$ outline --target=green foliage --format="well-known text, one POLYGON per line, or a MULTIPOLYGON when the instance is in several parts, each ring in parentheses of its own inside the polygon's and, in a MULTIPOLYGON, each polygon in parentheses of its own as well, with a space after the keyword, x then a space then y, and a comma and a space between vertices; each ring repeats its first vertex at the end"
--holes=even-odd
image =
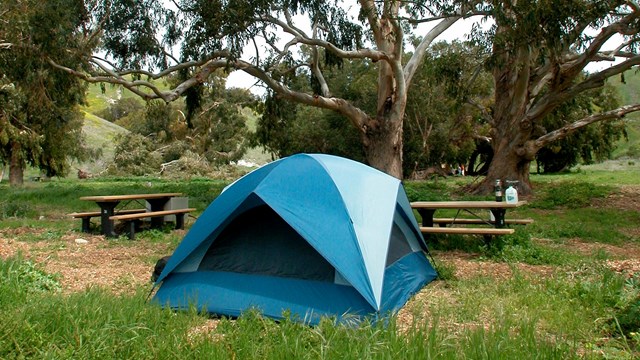
POLYGON ((565 207, 571 209, 576 209, 588 206, 593 199, 604 198, 612 192, 612 187, 604 185, 597 185, 589 183, 570 181, 565 181, 552 184, 544 189, 539 196, 539 200, 531 207, 542 209, 552 209, 560 207, 565 207))
POLYGON ((488 127, 482 119, 481 112, 476 108, 468 106, 468 102, 472 100, 478 103, 487 104, 493 88, 489 74, 485 72, 478 72, 483 55, 481 49, 470 44, 455 41, 451 43, 441 42, 433 45, 415 76, 408 98, 404 127, 404 173, 408 175, 429 167, 438 167, 442 164, 467 164, 471 155, 475 148, 475 137, 488 135, 488 127))
POLYGON ((611 332, 614 334, 621 332, 620 336, 627 337, 633 341, 636 348, 640 348, 640 278, 636 275, 626 280, 625 285, 625 291, 627 294, 624 300, 619 302, 616 307, 616 311, 613 318, 610 322, 611 332))
POLYGON ((450 200, 450 194, 448 194, 448 188, 445 182, 414 181, 405 181, 403 184, 409 201, 427 201, 450 200))
POLYGON ((129 133, 117 137, 116 144, 114 162, 114 166, 110 171, 114 174, 129 174, 137 176, 151 174, 159 173, 160 166, 162 162, 162 158, 160 154, 155 151, 155 146, 151 140, 139 134, 129 133))
POLYGON ((573 260, 571 256, 562 250, 549 248, 535 243, 531 240, 530 232, 525 229, 519 229, 513 234, 494 238, 488 245, 483 248, 483 252, 488 258, 507 263, 524 263, 534 265, 565 265, 573 260))
MULTIPOLYGON (((578 252, 550 229, 554 227, 575 229, 571 238, 606 243, 623 227, 636 227, 640 220, 638 212, 594 207, 567 210, 564 206, 542 210, 537 207, 538 197, 532 197, 529 206, 516 209, 514 216, 533 217, 536 223, 518 229, 513 237, 505 237, 501 248, 491 249, 482 248, 482 238, 463 237, 446 241, 466 241, 465 254, 432 251, 436 266, 443 280, 432 283, 403 309, 402 317, 391 316, 385 323, 364 323, 353 326, 337 325, 329 318, 312 328, 287 319, 277 322, 248 311, 237 319, 209 319, 193 309, 178 312, 160 309, 146 301, 149 286, 142 286, 136 294, 115 295, 111 290, 94 288, 69 294, 48 290, 25 291, 14 272, 18 265, 9 265, 14 259, 0 260, 0 308, 4 317, 0 324, 0 358, 99 358, 176 359, 197 357, 226 358, 398 358, 406 359, 513 358, 635 358, 638 350, 638 280, 606 269, 604 261, 616 257, 601 251, 586 255, 578 252), (506 261, 512 266, 485 261, 489 251, 495 251, 493 260, 506 261), (600 228, 601 232, 586 238, 588 228, 600 228)), ((113 178, 82 180, 58 180, 47 183, 34 183, 15 190, 0 182, 1 201, 24 204, 50 220, 24 219, 0 221, 0 237, 10 234, 15 242, 37 240, 46 248, 65 246, 69 233, 80 228, 77 219, 60 219, 60 214, 85 209, 95 209, 95 204, 79 200, 79 196, 142 192, 184 192, 200 213, 229 182, 196 177, 188 181, 170 181, 153 177, 113 178), (20 227, 27 235, 14 235, 13 227, 20 227)), ((631 182, 635 177, 626 170, 535 176, 540 195, 562 183, 600 183, 605 175, 631 182)), ((435 182, 405 182, 408 191, 413 191, 412 200, 451 199, 458 184, 453 178, 435 182)), ((108 247, 170 244, 175 247, 180 240, 176 233, 142 232, 137 242, 121 239, 108 243, 108 247)), ((35 266, 40 275, 58 280, 35 266)), ((623 244, 638 244, 635 239, 627 238, 623 244)))
MULTIPOLYGON (((0 109, 0 159, 11 164, 16 170, 30 165, 40 169, 48 176, 65 176, 70 170, 69 159, 82 160, 94 155, 87 148, 81 131, 82 115, 76 107, 84 100, 85 84, 78 79, 50 67, 48 58, 68 64, 73 67, 81 62, 78 52, 79 29, 86 20, 84 3, 73 0, 56 0, 46 2, 36 1, 2 2, 0 9, 4 21, 0 22, 0 32, 10 47, 0 51, 0 109)), ((91 47, 92 42, 81 45, 91 47)))
POLYGON ((108 106, 106 108, 95 113, 95 115, 100 117, 110 122, 114 122, 131 114, 140 113, 144 108, 140 100, 132 97, 124 97, 114 101, 113 103, 108 103, 108 106))
POLYGON ((456 268, 454 264, 445 263, 437 260, 433 261, 432 258, 432 264, 436 271, 438 275, 438 279, 444 281, 454 281, 458 279, 455 274, 456 268))
POLYGON ((246 151, 247 144, 246 140, 247 136, 247 129, 245 121, 245 117, 241 114, 237 105, 225 102, 218 104, 212 104, 211 107, 199 114, 193 121, 195 131, 193 137, 195 152, 204 156, 210 163, 219 165, 228 163, 239 160, 243 156, 246 151))
MULTIPOLYGON (((359 133, 345 117, 335 112, 296 104, 286 100, 274 93, 269 93, 265 100, 262 115, 258 122, 253 144, 262 146, 275 157, 282 157, 304 152, 309 153, 326 153, 345 157, 363 162, 365 158, 359 133)), ((375 70, 368 64, 361 64, 350 61, 344 61, 339 69, 335 68, 327 69, 325 75, 326 79, 332 88, 336 89, 337 95, 347 99, 364 109, 371 110, 375 107, 375 91, 375 70)), ((308 85, 303 81, 309 76, 302 74, 291 81, 291 86, 297 90, 306 90, 308 85)))
MULTIPOLYGON (((34 263, 21 257, 16 257, 0 260, 0 287, 2 295, 7 292, 9 296, 13 292, 26 296, 36 293, 57 292, 61 291, 61 286, 57 277, 47 273, 34 263)), ((0 304, 4 306, 13 305, 0 300, 0 304)))
POLYGON ((627 156, 631 158, 640 158, 640 146, 639 144, 635 144, 628 147, 627 156))
POLYGON ((12 217, 24 217, 30 212, 30 208, 27 203, 12 201, 8 201, 0 201, 0 220, 5 219, 12 217))
MULTIPOLYGON (((539 172, 541 168, 545 174, 565 170, 579 163, 590 164, 596 161, 602 161, 611 157, 617 141, 621 139, 625 131, 625 124, 621 121, 613 121, 597 123, 577 130, 566 137, 546 146, 539 150, 536 157, 539 172)), ((608 84, 603 87, 578 95, 570 101, 564 103, 542 121, 541 127, 546 133, 595 113, 614 109, 619 106, 618 96, 614 88, 608 84)), ((534 133, 534 137, 541 136, 545 133, 534 133)))

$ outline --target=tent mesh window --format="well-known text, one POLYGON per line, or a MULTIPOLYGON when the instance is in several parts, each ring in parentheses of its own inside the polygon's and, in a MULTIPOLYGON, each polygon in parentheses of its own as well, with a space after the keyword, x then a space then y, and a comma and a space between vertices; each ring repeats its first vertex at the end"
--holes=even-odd
POLYGON ((207 251, 200 264, 198 270, 211 271, 219 271, 273 276, 333 282, 335 275, 335 268, 323 258, 316 250, 276 213, 269 206, 263 205, 249 210, 236 217, 220 234, 207 251))
POLYGON ((411 247, 407 241, 407 236, 398 225, 395 221, 392 228, 388 252, 386 262, 386 267, 391 265, 401 258, 408 254, 412 252, 411 247))

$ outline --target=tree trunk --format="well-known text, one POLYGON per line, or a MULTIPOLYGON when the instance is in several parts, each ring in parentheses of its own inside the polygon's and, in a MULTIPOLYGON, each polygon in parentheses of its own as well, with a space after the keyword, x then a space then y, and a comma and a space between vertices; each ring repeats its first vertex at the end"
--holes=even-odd
POLYGON ((22 158, 21 144, 14 142, 11 147, 11 154, 9 170, 9 178, 10 186, 19 186, 23 185, 24 166, 24 162, 22 158))
MULTIPOLYGON (((500 51, 501 66, 496 66, 493 71, 493 75, 495 87, 495 101, 493 109, 493 120, 491 134, 491 144, 493 148, 493 156, 485 179, 472 189, 472 193, 488 195, 493 193, 496 180, 500 178, 504 190, 507 181, 518 181, 518 194, 523 195, 530 195, 532 191, 529 175, 529 166, 535 155, 533 148, 529 146, 533 128, 531 121, 526 119, 527 107, 529 100, 528 86, 530 77, 531 51, 527 46, 519 48, 511 52, 505 52, 496 48, 494 43, 494 52, 500 51)), ((497 31, 505 31, 506 28, 501 28, 497 31)))
POLYGON ((503 191, 507 186, 507 181, 518 181, 517 189, 519 194, 524 196, 532 194, 532 189, 529 176, 529 168, 532 161, 518 154, 520 145, 512 143, 506 139, 495 147, 493 157, 487 175, 484 180, 477 189, 475 193, 484 194, 493 194, 496 180, 500 178, 503 191))
POLYGON ((375 168, 399 179, 403 178, 402 158, 403 144, 402 138, 403 138, 402 121, 386 119, 380 126, 369 128, 362 136, 362 141, 364 145, 364 150, 367 161, 369 165, 375 168))
POLYGON ((519 194, 524 196, 532 194, 532 189, 530 181, 530 164, 534 160, 536 152, 529 139, 531 135, 531 127, 517 120, 518 116, 514 119, 511 114, 502 114, 505 116, 497 117, 492 132, 492 136, 493 156, 486 176, 483 181, 476 186, 471 188, 471 193, 487 195, 493 194, 495 182, 499 178, 502 182, 503 189, 506 188, 506 181, 518 181, 518 185, 517 189, 519 194))

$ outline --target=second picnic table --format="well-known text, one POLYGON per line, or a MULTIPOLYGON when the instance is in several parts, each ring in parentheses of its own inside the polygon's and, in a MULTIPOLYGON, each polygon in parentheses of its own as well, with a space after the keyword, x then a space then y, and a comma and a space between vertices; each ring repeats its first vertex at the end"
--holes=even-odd
MULTIPOLYGON (((114 221, 110 218, 114 216, 116 207, 123 201, 144 200, 149 203, 151 212, 162 211, 166 203, 172 198, 182 196, 182 193, 155 193, 151 194, 137 194, 115 195, 93 196, 88 196, 80 197, 80 200, 89 201, 94 201, 100 208, 101 228, 104 235, 111 237, 117 236, 114 230, 114 221)), ((153 227, 160 227, 163 222, 163 217, 155 217, 151 219, 153 227)))
POLYGON ((434 224, 434 214, 436 210, 443 209, 455 209, 461 211, 484 209, 490 210, 495 219, 495 228, 503 228, 505 225, 505 218, 506 210, 519 207, 526 204, 526 201, 520 201, 516 203, 512 203, 493 201, 418 201, 411 203, 411 207, 417 210, 422 218, 422 225, 432 227, 434 224))
POLYGON ((411 207, 419 213, 422 219, 422 225, 420 229, 424 233, 466 234, 474 234, 487 236, 496 235, 503 235, 513 233, 514 229, 504 229, 506 221, 505 216, 507 209, 512 209, 526 204, 526 201, 520 201, 516 203, 510 203, 494 201, 418 201, 411 203, 411 207), (481 223, 494 225, 494 228, 442 228, 434 227, 434 215, 436 211, 443 209, 453 209, 458 211, 455 217, 447 220, 452 224, 464 224, 466 219, 457 219, 460 212, 465 211, 475 216, 477 221, 467 223, 481 223), (482 218, 475 210, 489 210, 492 214, 495 220, 481 220, 482 218))

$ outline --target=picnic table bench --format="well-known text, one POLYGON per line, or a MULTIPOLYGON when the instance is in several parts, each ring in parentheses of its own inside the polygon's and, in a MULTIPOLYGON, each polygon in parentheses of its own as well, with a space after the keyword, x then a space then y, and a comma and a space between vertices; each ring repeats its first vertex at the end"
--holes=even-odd
POLYGON ((136 228, 139 224, 139 220, 146 218, 157 218, 169 215, 175 215, 176 219, 175 225, 175 229, 184 229, 184 215, 197 209, 193 208, 186 208, 184 209, 178 209, 157 211, 123 214, 119 214, 109 217, 110 220, 116 220, 125 221, 128 226, 129 239, 134 239, 135 237, 136 228))
MULTIPOLYGON (((434 225, 436 224, 442 227, 449 225, 454 225, 458 224, 463 225, 479 225, 484 224, 491 225, 495 226, 495 220, 486 219, 478 218, 434 218, 433 221, 434 225)), ((533 223, 535 221, 532 219, 506 219, 505 217, 504 221, 505 225, 528 225, 533 223)))
MULTIPOLYGON (((73 218, 81 218, 82 222, 81 228, 82 232, 89 233, 90 231, 90 222, 91 218, 96 217, 101 217, 101 211, 92 211, 90 212, 74 212, 67 215, 73 218)), ((114 213, 119 215, 124 214, 131 214, 142 213, 146 211, 146 209, 124 209, 122 210, 114 211, 114 213)))
POLYGON ((176 229, 180 229, 184 227, 184 215, 197 209, 193 208, 169 209, 164 209, 165 205, 172 199, 183 195, 180 193, 155 193, 153 194, 135 194, 113 195, 89 196, 81 197, 80 200, 93 201, 100 207, 100 211, 84 212, 77 212, 69 215, 75 218, 82 218, 82 231, 89 232, 89 222, 92 217, 100 217, 101 221, 101 230, 104 235, 108 237, 113 237, 117 236, 114 230, 114 220, 127 222, 129 229, 129 238, 134 239, 136 227, 140 224, 140 220, 147 218, 151 219, 151 228, 160 228, 164 223, 164 217, 168 215, 175 215, 176 229), (128 203, 132 201, 145 201, 150 209, 115 209, 123 202, 128 203))
POLYGON ((527 203, 524 200, 514 204, 509 204, 505 202, 487 201, 420 201, 411 203, 412 208, 418 211, 422 219, 422 223, 420 227, 421 232, 425 234, 451 234, 474 235, 482 235, 486 240, 494 236, 513 234, 515 229, 504 227, 508 224, 513 224, 524 225, 532 223, 533 219, 505 219, 506 210, 518 207, 527 203), (435 218, 434 214, 437 210, 452 209, 457 211, 456 216, 452 218, 448 217, 444 218, 435 218), (484 219, 476 213, 479 210, 489 210, 493 216, 493 219, 484 219), (452 227, 455 225, 488 225, 493 227, 452 227), (473 215, 473 218, 464 218, 457 217, 462 211, 473 215))

